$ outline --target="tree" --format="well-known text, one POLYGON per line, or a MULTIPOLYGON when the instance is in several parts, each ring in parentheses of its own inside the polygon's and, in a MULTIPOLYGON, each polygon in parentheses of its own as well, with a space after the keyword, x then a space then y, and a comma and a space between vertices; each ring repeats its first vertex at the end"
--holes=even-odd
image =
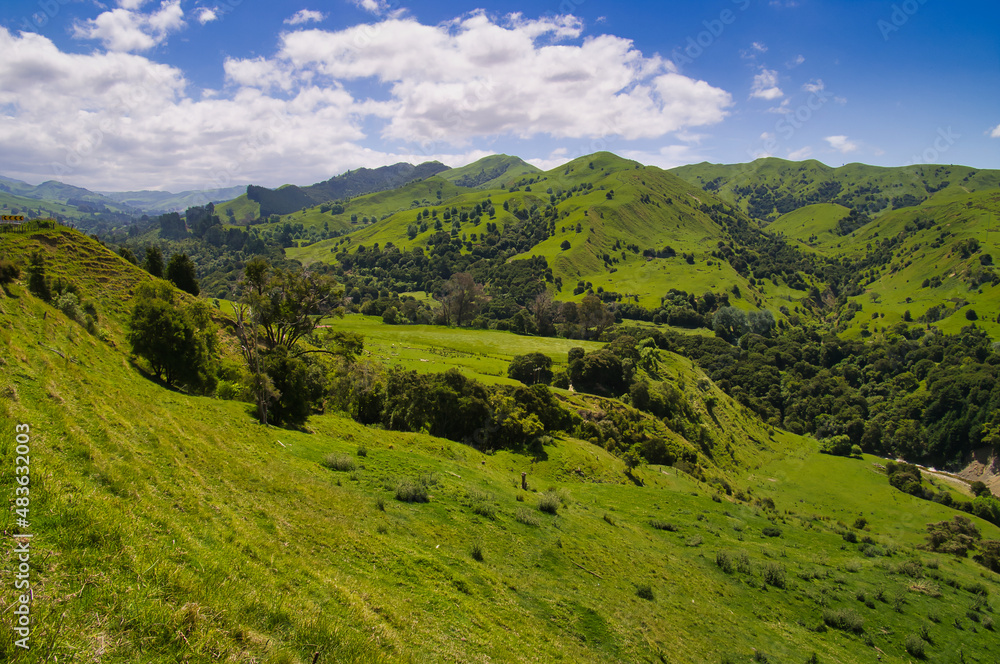
POLYGON ((571 248, 571 244, 568 240, 564 240, 561 244, 560 246, 563 251, 568 250, 571 248))
POLYGON ((169 385, 185 385, 193 389, 208 391, 215 386, 215 331, 205 302, 194 303, 184 308, 175 305, 169 288, 145 283, 136 292, 136 302, 131 315, 127 337, 132 353, 148 362, 157 378, 163 380, 169 385))
POLYGON ((383 323, 390 325, 396 325, 399 321, 399 313, 395 306, 390 306, 384 310, 382 317, 383 323))
POLYGON ((468 272, 455 273, 444 285, 443 305, 447 321, 453 321, 457 326, 461 327, 464 321, 471 319, 487 298, 484 294, 482 285, 477 283, 468 272))
POLYGON ((195 274, 195 267, 193 263, 186 254, 181 253, 172 255, 166 270, 166 278, 181 290, 195 296, 199 295, 200 289, 195 274))
POLYGON ((735 343, 740 337, 747 333, 749 326, 746 314, 741 310, 734 307, 722 307, 714 314, 713 321, 713 328, 717 336, 731 343, 735 343))
POLYGON ((264 342, 270 350, 280 345, 292 350, 299 340, 313 332, 323 315, 343 315, 338 305, 344 291, 334 277, 306 271, 274 270, 265 259, 255 258, 248 261, 244 269, 244 277, 239 283, 242 293, 241 302, 252 309, 251 318, 262 327, 264 342))
POLYGON ((118 254, 124 259, 134 265, 138 265, 138 262, 134 254, 130 248, 125 245, 120 245, 118 250, 118 254))
POLYGON ((551 368, 553 360, 542 353, 537 352, 514 356, 508 368, 508 377, 528 385, 543 384, 550 384, 553 376, 551 368))
POLYGON ((583 299, 578 308, 578 315, 583 331, 583 338, 598 338, 604 330, 614 322, 614 317, 609 313, 600 299, 594 295, 587 294, 583 299))
POLYGON ((146 248, 145 257, 142 267, 153 276, 161 278, 164 276, 164 265, 162 252, 159 247, 152 245, 146 248))

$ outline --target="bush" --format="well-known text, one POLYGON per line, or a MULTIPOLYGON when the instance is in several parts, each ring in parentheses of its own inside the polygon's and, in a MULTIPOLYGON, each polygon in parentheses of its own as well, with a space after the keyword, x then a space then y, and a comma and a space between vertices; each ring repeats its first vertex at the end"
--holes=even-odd
POLYGON ((677 532, 678 528, 677 526, 671 523, 658 520, 652 520, 648 523, 655 529, 673 532, 677 532))
POLYGON ((515 515, 515 520, 525 525, 534 526, 539 526, 540 522, 537 516, 536 516, 529 510, 525 508, 520 508, 515 515))
POLYGON ((782 533, 781 534, 781 530, 773 526, 767 526, 762 529, 762 535, 769 537, 780 537, 782 533))
POLYGON ((403 480, 396 486, 395 495, 396 500, 403 502, 414 503, 425 503, 430 501, 427 485, 423 482, 410 480, 403 480))
POLYGON ((331 470, 336 471, 348 472, 356 470, 356 465, 353 459, 346 455, 330 454, 325 457, 322 463, 323 466, 331 470))
POLYGON ((357 456, 362 457, 367 457, 367 448, 363 445, 358 447, 357 452, 357 456))
POLYGON ((636 595, 641 598, 646 600, 653 601, 654 599, 654 595, 651 586, 648 584, 636 584, 636 595))
POLYGON ((540 511, 555 515, 561 502, 559 498, 554 492, 548 492, 539 496, 538 508, 540 511))
POLYGON ((733 560, 731 554, 721 550, 716 552, 716 564, 725 574, 731 574, 734 570, 733 560))
POLYGON ((225 400, 232 400, 237 401, 242 399, 242 391, 241 386, 233 382, 224 380, 220 380, 217 385, 216 390, 216 397, 225 400))
POLYGON ((824 611, 823 616, 823 620, 826 625, 832 628, 855 633, 862 633, 864 619, 857 612, 852 609, 829 609, 824 611))
POLYGON ((905 644, 905 650, 911 655, 919 659, 923 659, 925 656, 925 646, 923 640, 915 634, 910 634, 906 637, 905 644))
POLYGON ((481 543, 477 542, 472 544, 470 552, 471 557, 477 561, 483 561, 483 549, 481 543))
POLYGON ((496 518, 496 508, 492 503, 484 501, 478 501, 472 505, 472 511, 476 514, 492 520, 496 518))
POLYGON ((4 260, 0 260, 0 284, 4 284, 11 283, 19 278, 20 278, 20 268, 15 264, 4 260))
POLYGON ((786 571, 784 566, 777 563, 768 563, 763 570, 763 577, 766 584, 779 588, 785 588, 786 584, 786 571))

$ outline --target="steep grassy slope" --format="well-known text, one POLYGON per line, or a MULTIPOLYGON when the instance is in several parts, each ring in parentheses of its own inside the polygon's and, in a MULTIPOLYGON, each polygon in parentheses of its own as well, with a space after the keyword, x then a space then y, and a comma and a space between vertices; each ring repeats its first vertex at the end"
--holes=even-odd
POLYGON ((850 209, 834 203, 820 203, 802 207, 783 215, 767 226, 767 232, 775 234, 780 234, 791 240, 811 248, 817 248, 820 243, 827 244, 841 241, 838 226, 838 222, 849 214, 850 209))
POLYGON ((485 190, 490 189, 500 189, 501 185, 506 186, 524 177, 528 177, 541 172, 538 168, 525 162, 518 157, 500 154, 486 157, 463 167, 453 168, 441 173, 441 177, 460 186, 485 190))
POLYGON ((778 216, 809 204, 834 202, 847 207, 867 209, 870 214, 881 214, 898 207, 918 204, 934 193, 949 186, 963 187, 967 192, 1000 188, 1000 171, 949 165, 918 165, 894 168, 878 167, 854 163, 834 169, 815 160, 794 162, 773 158, 764 158, 745 164, 724 165, 703 163, 670 169, 672 173, 691 183, 716 193, 719 197, 761 220, 773 220, 778 216))
MULTIPOLYGON (((72 279, 97 306, 109 342, 100 341, 16 284, 0 297, 0 369, 0 450, 5 461, 13 459, 13 424, 31 425, 32 652, 15 649, 8 619, 0 620, 0 651, 7 661, 198 662, 315 662, 390 661, 749 661, 755 651, 777 662, 805 661, 813 652, 824 662, 908 661, 903 642, 926 627, 928 657, 934 662, 961 651, 968 661, 988 661, 1000 644, 992 625, 997 578, 970 561, 915 551, 924 523, 950 518, 952 511, 893 491, 867 460, 820 457, 808 441, 752 423, 738 408, 721 402, 722 426, 755 458, 732 473, 737 501, 670 468, 650 467, 635 471, 642 487, 626 479, 623 464, 592 444, 560 438, 536 456, 479 450, 427 436, 369 429, 334 414, 313 417, 303 432, 258 427, 241 404, 168 391, 143 377, 120 350, 128 294, 144 276, 78 233, 44 232, 1 247, 7 258, 37 247, 45 250, 50 274, 72 279), (429 503, 402 503, 393 498, 398 481, 422 477, 429 485, 429 503), (859 633, 818 627, 841 609, 861 620, 859 633), (329 453, 354 460, 354 471, 334 472, 319 464, 329 453), (555 515, 537 509, 547 491, 555 493, 555 515), (845 542, 847 530, 873 539, 874 546, 845 542), (860 530, 849 525, 862 510, 870 523, 860 530), (520 490, 520 472, 527 472, 529 491, 520 490)), ((680 358, 666 359, 668 371, 697 391, 696 375, 680 358)), ((0 467, 0 493, 13 497, 13 463, 0 467)), ((11 546, 3 547, 0 565, 13 570, 11 546)), ((6 534, 15 530, 9 509, 0 524, 6 534)), ((986 537, 1000 537, 995 527, 978 522, 986 537)), ((4 606, 14 602, 5 583, 4 606)))
POLYGON ((883 252, 885 259, 866 274, 866 293, 854 299, 864 307, 853 324, 857 330, 871 317, 860 315, 870 311, 878 312, 880 319, 873 326, 890 326, 902 320, 907 310, 913 320, 919 320, 933 307, 940 307, 941 320, 928 320, 946 333, 952 333, 973 322, 982 327, 993 337, 1000 336, 997 314, 1000 309, 1000 283, 994 283, 993 256, 1000 256, 1000 192, 983 192, 936 198, 918 207, 899 210, 884 216, 836 243, 831 239, 817 243, 819 249, 856 257, 881 242, 892 241, 892 247, 883 252), (975 318, 970 318, 969 310, 976 312, 975 318))

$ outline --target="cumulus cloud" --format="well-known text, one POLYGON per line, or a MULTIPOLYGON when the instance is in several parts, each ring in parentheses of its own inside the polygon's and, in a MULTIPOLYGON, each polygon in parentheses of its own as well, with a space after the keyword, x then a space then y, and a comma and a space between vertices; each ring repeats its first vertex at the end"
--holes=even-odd
POLYGON ((859 147, 857 143, 848 139, 848 137, 844 135, 827 136, 825 139, 832 148, 844 154, 856 151, 859 147))
POLYGON ((821 93, 825 91, 825 86, 821 78, 816 80, 808 82, 801 87, 804 91, 816 94, 821 93))
POLYGON ((382 15, 388 10, 389 4, 384 0, 351 0, 352 3, 363 10, 376 15, 382 15))
POLYGON ((778 86, 778 72, 761 67, 761 72, 754 76, 750 97, 759 99, 772 100, 781 98, 784 94, 778 86))
POLYGON ((149 13, 142 13, 137 10, 144 4, 144 0, 121 0, 119 8, 101 13, 96 18, 74 23, 73 36, 80 39, 89 39, 100 40, 107 50, 128 52, 148 50, 165 41, 168 35, 184 27, 184 13, 179 0, 164 0, 156 11, 149 13))
POLYGON ((993 138, 1000 138, 1000 124, 999 124, 989 132, 990 137, 993 138))
POLYGON ((314 10, 302 9, 297 12, 291 17, 284 20, 284 24, 297 25, 313 22, 322 22, 327 17, 323 13, 314 10))
POLYGON ((218 18, 217 12, 210 8, 199 8, 197 16, 197 20, 203 25, 215 20, 218 18))
POLYGON ((806 146, 798 150, 793 151, 789 151, 788 155, 788 159, 795 161, 803 160, 806 159, 812 155, 812 149, 810 146, 806 146))
MULTIPOLYGON (((609 140, 698 136, 688 130, 722 121, 733 103, 729 92, 681 74, 658 55, 644 56, 629 40, 609 35, 582 38, 582 23, 573 16, 553 16, 532 20, 516 14, 499 20, 478 12, 431 27, 397 14, 375 23, 334 31, 296 29, 283 34, 276 52, 266 57, 226 59, 224 66, 226 85, 220 90, 190 90, 183 71, 132 52, 151 48, 180 23, 183 14, 166 14, 177 2, 145 6, 141 0, 123 0, 119 7, 101 15, 125 12, 133 31, 93 33, 102 23, 78 27, 92 38, 108 40, 108 50, 81 55, 61 51, 52 41, 34 32, 15 35, 0 27, 0 38, 7 46, 0 62, 0 96, 17 101, 7 105, 0 131, 9 176, 33 179, 59 179, 83 186, 126 189, 219 187, 248 181, 266 185, 317 181, 350 168, 435 159, 456 167, 491 153, 481 143, 498 137, 609 140)), ((653 155, 662 163, 674 163, 688 146, 670 146, 653 155)))
POLYGON ((581 36, 582 25, 576 17, 560 16, 528 21, 517 13, 498 23, 480 11, 445 24, 430 27, 410 19, 392 18, 373 25, 361 25, 339 31, 304 30, 283 35, 281 47, 272 62, 298 78, 313 76, 333 82, 374 77, 386 86, 390 97, 379 109, 387 121, 384 138, 422 142, 443 140, 459 145, 477 136, 507 134, 525 138, 543 133, 559 138, 619 135, 627 139, 661 136, 684 127, 710 124, 723 120, 732 101, 726 91, 681 75, 659 56, 647 57, 633 47, 631 40, 605 35, 585 39, 579 46, 551 43, 581 36))

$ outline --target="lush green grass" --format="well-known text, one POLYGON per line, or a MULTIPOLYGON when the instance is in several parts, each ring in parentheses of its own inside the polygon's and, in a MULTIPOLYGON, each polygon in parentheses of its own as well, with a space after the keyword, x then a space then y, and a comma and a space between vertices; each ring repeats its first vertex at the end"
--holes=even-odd
POLYGON ((770 233, 782 234, 788 239, 813 248, 820 242, 831 243, 844 241, 838 232, 838 222, 849 214, 850 209, 840 205, 829 203, 821 203, 803 207, 783 215, 766 227, 770 233))
MULTIPOLYGON (((961 648, 967 661, 991 661, 1000 639, 986 624, 1000 588, 996 576, 969 561, 918 551, 925 523, 950 518, 956 512, 893 491, 871 462, 818 455, 813 442, 766 427, 729 402, 684 359, 664 353, 661 372, 690 395, 719 396, 719 422, 708 424, 741 450, 742 466, 730 470, 736 500, 671 468, 643 467, 629 481, 622 463, 596 445, 559 438, 534 457, 510 452, 484 453, 457 442, 363 427, 334 414, 314 416, 303 431, 259 427, 242 404, 168 391, 141 375, 121 352, 122 306, 114 307, 143 274, 111 270, 121 261, 84 238, 46 233, 53 267, 91 290, 113 343, 102 342, 15 284, 0 300, 0 345, 0 430, 10 433, 15 423, 30 423, 35 649, 28 656, 15 650, 8 620, 0 621, 0 651, 9 661, 175 662, 180 661, 288 662, 335 661, 750 661, 756 649, 775 662, 802 662, 815 652, 823 662, 870 662, 880 648, 884 662, 907 662, 906 638, 928 628, 927 659, 951 662, 961 648), (886 556, 869 557, 842 536, 862 511, 870 524, 856 535, 871 537, 886 556), (861 616, 861 633, 819 628, 829 612, 861 616), (400 483, 426 486, 429 503, 396 500, 400 483), (322 464, 327 459, 354 459, 355 470, 330 470, 322 464), (537 508, 548 492, 558 497, 554 516, 537 508), (970 589, 978 582, 990 593, 985 605, 970 589), (527 472, 528 492, 520 488, 521 472, 527 472)), ((498 367, 507 354, 566 342, 464 330, 390 328, 360 316, 334 322, 389 344, 397 331, 426 348, 485 349, 498 367)), ((0 467, 0 492, 12 497, 12 465, 0 467)), ((13 436, 0 437, 2 458, 12 459, 13 436)), ((12 569, 11 547, 2 548, 0 567, 12 569)), ((986 537, 1000 538, 997 528, 978 521, 986 537)), ((0 527, 11 532, 13 513, 6 511, 0 527)))
POLYGON ((599 348, 604 344, 569 339, 521 336, 509 332, 417 325, 384 325, 380 317, 353 315, 324 321, 336 329, 362 333, 365 337, 365 355, 388 365, 394 365, 424 373, 445 371, 450 368, 459 368, 465 374, 488 383, 517 384, 507 377, 507 368, 513 356, 540 351, 551 357, 556 365, 566 365, 568 349, 578 346, 590 351, 599 348))

